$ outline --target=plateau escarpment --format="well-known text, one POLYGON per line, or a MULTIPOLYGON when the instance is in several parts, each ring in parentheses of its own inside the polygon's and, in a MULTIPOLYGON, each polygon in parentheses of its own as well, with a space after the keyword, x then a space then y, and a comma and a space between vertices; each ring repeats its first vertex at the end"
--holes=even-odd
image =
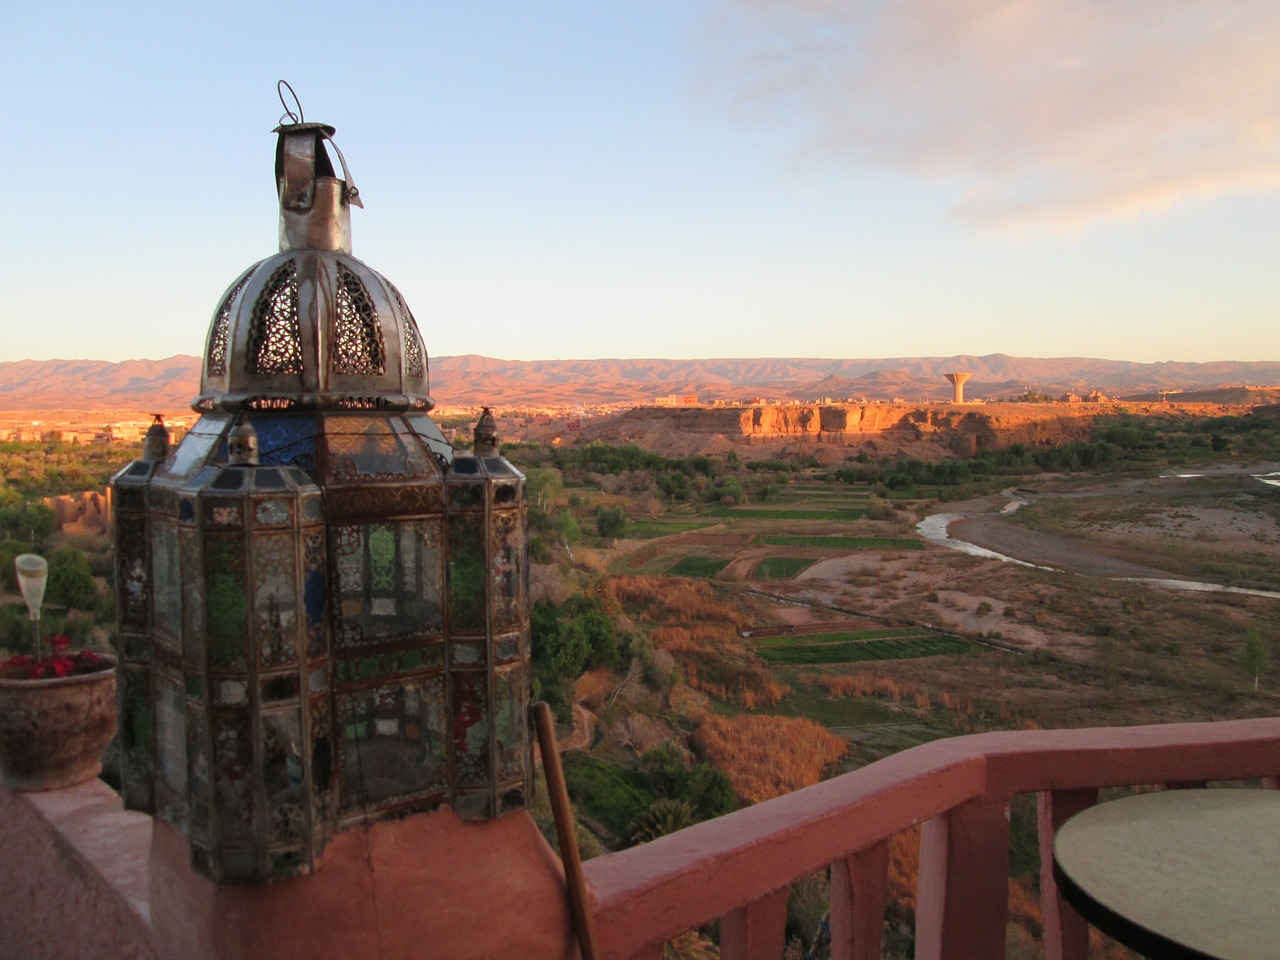
POLYGON ((721 453, 734 449, 747 458, 769 457, 778 452, 809 452, 825 463, 841 462, 853 453, 900 454, 926 459, 973 455, 1020 443, 1039 447, 1089 439, 1095 418, 1123 413, 1173 419, 1247 413, 1251 408, 1218 404, 1000 403, 977 405, 933 404, 866 404, 669 407, 640 407, 615 416, 595 418, 583 423, 582 438, 612 443, 632 443, 666 454, 721 453))

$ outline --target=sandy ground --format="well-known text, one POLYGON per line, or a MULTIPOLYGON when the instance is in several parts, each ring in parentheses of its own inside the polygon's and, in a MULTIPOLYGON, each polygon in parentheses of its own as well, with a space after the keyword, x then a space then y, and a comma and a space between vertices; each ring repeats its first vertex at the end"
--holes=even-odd
POLYGON ((989 514, 953 522, 949 528, 951 536, 1026 562, 1071 572, 1119 578, 1157 578, 1169 576, 1169 571, 1106 555, 1099 546, 1082 542, 1076 538, 1039 531, 1018 525, 1005 515, 989 514))
MULTIPOLYGON (((1040 481, 1033 499, 1060 498, 1074 500, 1069 533, 1040 532, 1000 512, 1010 498, 998 496, 940 506, 939 512, 969 515, 950 524, 951 536, 1049 570, 1038 571, 993 559, 973 557, 934 543, 922 550, 883 554, 851 554, 819 561, 796 577, 791 588, 815 600, 891 619, 896 618, 978 636, 998 636, 1001 642, 1025 649, 1048 647, 1063 651, 1092 649, 1088 616, 1044 615, 1045 583, 1090 592, 1088 582, 1073 577, 1193 579, 1161 565, 1161 546, 1184 541, 1198 549, 1226 555, 1245 551, 1274 553, 1280 561, 1280 528, 1271 512, 1260 510, 1247 492, 1233 501, 1231 492, 1207 502, 1188 501, 1186 482, 1177 478, 1080 483, 1080 479, 1040 481)), ((1271 472, 1275 465, 1215 471, 1220 475, 1271 472)), ((804 615, 780 605, 777 616, 790 623, 805 622, 804 615)), ((1171 593, 1144 585, 1151 603, 1161 604, 1171 593)))

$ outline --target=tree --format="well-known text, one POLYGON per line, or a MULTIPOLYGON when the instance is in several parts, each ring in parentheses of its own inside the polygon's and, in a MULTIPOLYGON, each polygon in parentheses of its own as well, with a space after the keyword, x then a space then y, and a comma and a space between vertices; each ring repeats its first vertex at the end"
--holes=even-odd
POLYGON ((622 534, 626 524, 625 513, 621 507, 600 507, 596 515, 596 525, 598 534, 603 538, 615 539, 622 534))
POLYGON ((563 490, 563 477, 560 471, 552 467, 534 467, 526 470, 526 492, 528 499, 535 508, 548 514, 563 490))
POLYGON ((1254 626, 1248 629, 1246 641, 1237 658, 1239 664, 1243 670, 1253 676, 1255 692, 1258 688, 1260 674, 1266 671, 1270 665, 1270 652, 1259 628, 1254 626))
POLYGON ((554 526, 562 544, 568 554, 571 561, 573 560, 572 545, 580 539, 581 533, 579 525, 571 512, 565 511, 556 516, 554 526))
POLYGON ((63 547, 53 551, 49 558, 48 568, 47 599, 49 603, 87 611, 95 609, 98 599, 96 583, 87 560, 77 549, 63 547))

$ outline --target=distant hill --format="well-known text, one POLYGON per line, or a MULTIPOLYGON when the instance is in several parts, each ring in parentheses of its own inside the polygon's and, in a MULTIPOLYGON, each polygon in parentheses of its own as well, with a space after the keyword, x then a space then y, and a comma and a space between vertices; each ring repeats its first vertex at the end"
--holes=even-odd
MULTIPOLYGON (((620 359, 513 361, 473 355, 434 357, 430 359, 431 393, 442 405, 471 403, 557 405, 585 403, 644 402, 672 394, 697 394, 702 400, 764 398, 809 400, 818 398, 943 399, 952 393, 942 374, 952 370, 971 373, 964 395, 973 399, 1009 399, 1031 390, 1055 396, 1071 391, 1083 394, 1096 389, 1114 397, 1157 396, 1161 390, 1185 390, 1185 399, 1202 398, 1202 391, 1231 391, 1243 402, 1268 402, 1262 391, 1244 389, 1244 385, 1280 385, 1280 362, 1142 363, 1085 358, 1024 358, 997 355, 868 359, 620 359)), ((84 360, 0 362, 0 411, 123 408, 172 412, 186 407, 198 392, 200 359, 188 355, 159 360, 137 360, 118 363, 84 360)))

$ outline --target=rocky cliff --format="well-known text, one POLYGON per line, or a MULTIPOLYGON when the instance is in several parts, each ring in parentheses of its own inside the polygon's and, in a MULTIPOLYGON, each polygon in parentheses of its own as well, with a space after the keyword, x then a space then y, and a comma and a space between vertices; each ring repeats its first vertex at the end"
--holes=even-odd
POLYGON ((810 452, 826 463, 839 462, 861 450, 879 454, 900 453, 925 459, 970 455, 1019 443, 1042 445, 1088 439, 1095 418, 1124 412, 1172 419, 1245 413, 1251 408, 1216 404, 1131 404, 1002 403, 981 405, 909 404, 792 405, 741 407, 637 408, 614 417, 595 418, 583 424, 583 438, 613 443, 629 442, 672 455, 738 449, 742 456, 767 457, 778 451, 810 452))

